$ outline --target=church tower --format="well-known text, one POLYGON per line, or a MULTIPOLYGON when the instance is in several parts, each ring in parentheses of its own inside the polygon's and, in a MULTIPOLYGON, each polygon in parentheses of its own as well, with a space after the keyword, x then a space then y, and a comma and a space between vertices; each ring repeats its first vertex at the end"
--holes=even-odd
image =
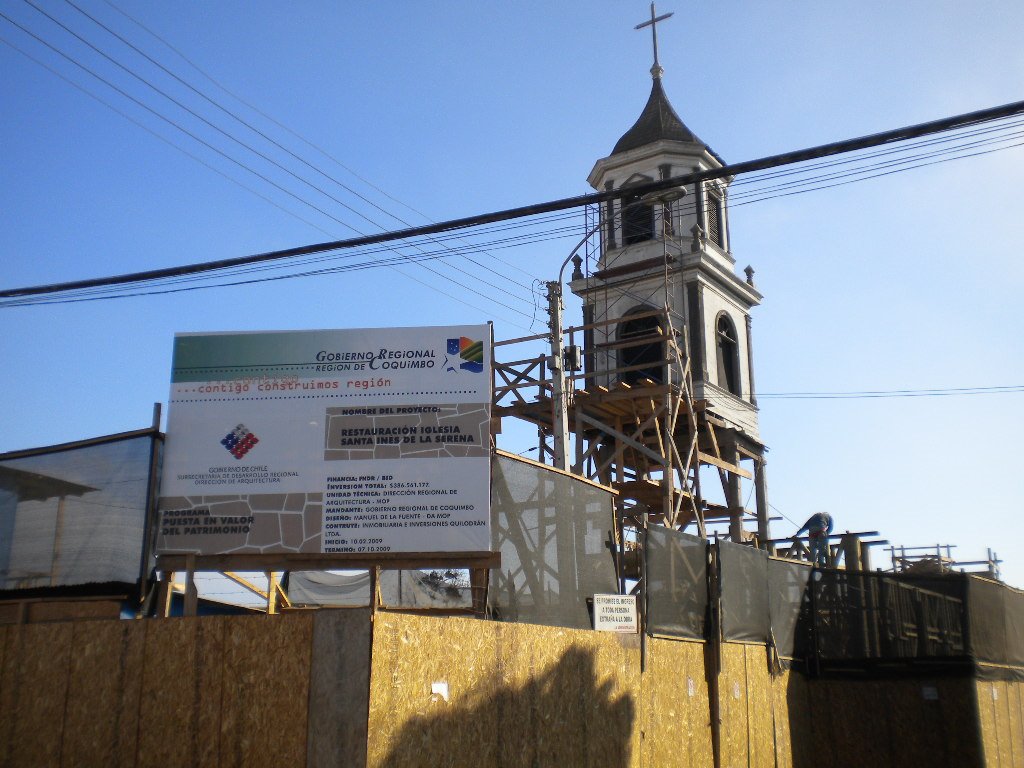
MULTIPOLYGON (((763 447, 760 438, 753 366, 751 311, 763 298, 753 284, 753 270, 747 266, 744 278, 738 276, 729 233, 729 177, 711 179, 653 196, 629 195, 629 187, 724 167, 724 161, 682 122, 664 91, 655 35, 651 93, 636 123, 619 138, 609 155, 597 161, 587 180, 598 191, 623 191, 624 195, 604 203, 600 213, 600 248, 598 258, 585 275, 578 262, 569 288, 583 301, 586 379, 592 387, 633 389, 660 384, 672 388, 686 379, 694 402, 700 406, 702 426, 712 425, 710 441, 701 437, 700 461, 718 467, 726 503, 707 519, 729 519, 732 540, 745 539, 741 477, 755 480, 757 494, 757 530, 762 541, 769 537, 763 447), (741 460, 753 461, 753 474, 740 468, 741 460)), ((656 18, 652 3, 651 20, 637 27, 652 27, 672 14, 656 18)))
MULTIPOLYGON (((759 440, 751 335, 751 310, 763 298, 753 285, 753 270, 746 268, 746 280, 737 276, 729 235, 728 189, 730 177, 686 186, 684 196, 674 201, 626 195, 603 205, 599 258, 595 270, 587 277, 577 274, 569 286, 583 300, 585 324, 618 319, 617 325, 605 325, 588 346, 609 351, 595 353, 591 362, 596 372, 640 365, 644 359, 664 359, 652 351, 615 349, 617 342, 649 332, 666 333, 650 320, 633 320, 629 317, 654 309, 668 308, 678 332, 685 325, 695 398, 708 401, 719 416, 754 440, 759 440)), ((611 191, 724 166, 723 160, 682 122, 664 92, 661 67, 656 63, 652 70, 653 83, 649 98, 637 122, 617 141, 610 155, 597 161, 587 180, 598 191, 611 191)), ((653 369, 623 373, 627 381, 642 374, 661 382, 666 374, 653 369)))

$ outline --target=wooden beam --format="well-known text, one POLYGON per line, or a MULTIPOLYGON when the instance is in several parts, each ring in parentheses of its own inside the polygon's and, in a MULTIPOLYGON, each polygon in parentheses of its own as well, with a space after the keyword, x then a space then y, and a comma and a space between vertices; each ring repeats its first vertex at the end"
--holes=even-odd
POLYGON ((752 474, 736 465, 700 451, 698 459, 704 463, 712 465, 744 478, 750 479, 754 478, 752 474))
POLYGON ((233 572, 229 571, 224 571, 223 575, 232 581, 266 600, 268 596, 266 591, 262 590, 256 585, 233 572))
POLYGON ((159 554, 157 568, 162 571, 184 571, 187 558, 192 557, 194 561, 194 569, 201 572, 248 571, 322 570, 343 569, 367 570, 375 566, 388 570, 454 567, 472 567, 495 568, 500 567, 500 552, 468 552, 443 553, 403 552, 362 554, 285 553, 196 555, 174 554, 159 554))
POLYGON ((495 454, 501 456, 550 471, 557 474, 563 475, 596 487, 602 490, 614 494, 618 492, 614 489, 569 471, 560 469, 522 456, 499 449, 495 449, 495 454))
POLYGON ((190 554, 185 556, 184 561, 184 567, 176 570, 185 570, 185 587, 183 609, 183 616, 188 617, 196 616, 198 608, 198 591, 195 583, 196 561, 196 555, 190 554))

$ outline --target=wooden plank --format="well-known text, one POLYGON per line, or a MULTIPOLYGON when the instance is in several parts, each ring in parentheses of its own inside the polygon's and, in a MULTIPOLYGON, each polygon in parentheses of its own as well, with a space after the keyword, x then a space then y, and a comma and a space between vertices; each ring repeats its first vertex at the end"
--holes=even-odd
POLYGON ((682 766, 686 768, 697 768, 713 765, 708 689, 704 664, 704 644, 667 639, 651 638, 648 642, 646 667, 640 683, 640 720, 645 736, 642 742, 642 764, 652 766, 682 766))
POLYGON ((974 677, 960 677, 936 680, 934 684, 938 692, 938 705, 940 709, 942 726, 937 732, 943 734, 940 746, 945 753, 946 765, 957 768, 979 766, 983 766, 983 757, 980 751, 979 731, 981 727, 977 705, 976 684, 974 677))
POLYGON ((791 721, 795 719, 796 707, 790 708, 790 699, 797 697, 795 691, 791 694, 791 678, 798 675, 787 669, 779 672, 771 678, 771 704, 773 720, 773 740, 776 764, 776 768, 793 768, 796 764, 793 753, 792 728, 791 721))
POLYGON ((701 462, 714 466, 747 479, 753 479, 753 474, 732 463, 703 452, 699 452, 698 457, 701 462))
POLYGON ((16 689, 11 709, 5 709, 1 719, 13 721, 9 758, 9 766, 60 767, 64 735, 64 714, 68 690, 69 667, 71 661, 72 623, 54 623, 49 624, 27 624, 19 628, 21 642, 17 654, 16 689))
POLYGON ((1007 696, 1009 709, 1010 731, 1010 742, 1012 750, 1012 765, 1017 766, 1024 766, 1024 682, 1014 681, 1007 684, 1007 696))
POLYGON ((11 766, 10 758, 13 742, 14 714, 18 690, 18 675, 22 630, 20 624, 10 626, 0 626, 0 674, 0 736, 0 766, 11 766))
POLYGON ((499 449, 496 449, 494 453, 499 456, 529 465, 541 468, 554 473, 569 477, 597 488, 611 494, 615 494, 619 493, 615 489, 570 471, 560 469, 526 457, 499 449))
POLYGON ((805 750, 811 757, 812 762, 807 765, 839 765, 844 764, 838 759, 833 735, 837 729, 847 727, 847 723, 837 717, 833 709, 833 699, 830 680, 808 680, 808 731, 803 735, 807 742, 805 750))
POLYGON ((122 639, 126 630, 122 626, 133 622, 81 622, 73 625, 72 645, 74 649, 71 659, 66 708, 64 715, 64 739, 62 763, 68 766, 101 765, 105 766, 116 765, 119 756, 117 752, 119 727, 118 717, 122 683, 122 639))
POLYGON ((748 755, 748 767, 753 768, 775 768, 775 756, 774 729, 772 719, 771 682, 767 662, 766 647, 759 645, 748 645, 744 647, 747 685, 748 755))
MULTIPOLYGON (((435 553, 376 553, 372 555, 275 553, 271 554, 213 555, 195 555, 195 571, 278 570, 316 570, 345 569, 364 570, 377 566, 383 569, 407 569, 449 567, 471 567, 494 568, 500 567, 500 552, 435 553)), ((184 569, 186 555, 166 554, 158 556, 158 569, 168 571, 180 571, 184 569)))
POLYGON ((306 764, 308 709, 314 612, 295 612, 276 616, 232 617, 227 625, 221 661, 225 681, 231 681, 223 690, 221 716, 219 766, 242 768, 257 768, 306 764))
POLYGON ((196 647, 194 686, 188 703, 194 710, 193 742, 191 746, 192 764, 198 768, 216 768, 220 765, 222 732, 222 703, 225 691, 232 689, 238 681, 229 676, 224 659, 231 624, 242 617, 210 616, 194 621, 194 634, 196 647))
POLYGON ((267 601, 268 593, 248 580, 231 571, 224 571, 222 575, 260 597, 267 601))
POLYGON ((195 700, 199 687, 197 672, 196 626, 201 619, 178 619, 148 623, 146 633, 139 713, 138 738, 136 754, 139 768, 164 768, 168 766, 193 764, 197 725, 195 700))
POLYGON ((377 614, 374 630, 371 684, 369 766, 508 765, 574 765, 631 767, 640 765, 639 728, 634 692, 640 687, 638 638, 623 638, 595 632, 462 619, 436 619, 395 614, 377 614))
POLYGON ((121 601, 114 599, 89 599, 85 600, 56 600, 28 601, 24 604, 27 610, 27 622, 32 623, 101 619, 115 620, 120 619, 121 601))
POLYGON ((366 766, 370 678, 370 655, 372 639, 372 627, 369 609, 362 608, 353 610, 321 610, 314 615, 313 626, 307 737, 307 768, 332 768, 338 765, 340 755, 352 766, 366 766))
POLYGON ((993 682, 993 689, 997 694, 993 701, 994 716, 999 764, 1000 767, 1011 766, 1015 767, 1020 764, 1014 762, 1012 756, 1009 702, 1008 687, 1010 683, 1003 681, 993 682))
POLYGON ((995 688, 995 683, 987 681, 976 681, 976 697, 981 729, 981 738, 983 746, 984 765, 990 768, 999 768, 999 754, 995 710, 995 704, 992 693, 995 688))
POLYGON ((193 617, 197 615, 198 603, 198 593, 195 581, 195 574, 196 570, 195 566, 196 556, 192 554, 185 555, 184 578, 183 616, 188 617, 193 617))
POLYGON ((120 661, 121 665, 121 695, 115 715, 118 724, 116 753, 118 758, 112 765, 122 768, 134 768, 137 763, 136 757, 138 746, 142 685, 145 663, 146 634, 149 627, 158 626, 162 622, 140 621, 125 622, 118 624, 122 629, 120 661))
POLYGON ((719 694, 721 725, 721 765, 726 766, 746 766, 748 755, 747 683, 745 673, 745 652, 743 644, 723 643, 721 647, 722 669, 719 678, 719 694))
MULTIPOLYGON (((577 326, 570 326, 565 329, 566 333, 573 333, 585 330, 601 328, 618 324, 622 322, 622 318, 612 318, 612 319, 596 321, 588 324, 577 326)), ((650 317, 665 317, 665 310, 648 310, 641 312, 633 313, 629 315, 629 319, 642 319, 650 317)))

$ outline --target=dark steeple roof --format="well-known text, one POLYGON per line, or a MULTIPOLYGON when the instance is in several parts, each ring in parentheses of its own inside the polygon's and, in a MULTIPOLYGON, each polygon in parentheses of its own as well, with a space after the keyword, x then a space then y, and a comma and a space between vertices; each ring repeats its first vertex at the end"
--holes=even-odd
POLYGON ((655 77, 649 99, 637 122, 616 142, 612 155, 624 152, 661 140, 697 143, 703 145, 702 141, 681 121, 669 102, 662 87, 660 77, 655 77))

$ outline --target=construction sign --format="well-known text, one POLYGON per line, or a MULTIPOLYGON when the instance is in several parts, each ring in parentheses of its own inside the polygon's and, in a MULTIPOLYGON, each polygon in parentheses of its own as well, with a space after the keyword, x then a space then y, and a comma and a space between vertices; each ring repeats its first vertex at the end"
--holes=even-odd
POLYGON ((159 554, 456 552, 489 550, 491 330, 489 325, 447 327, 198 334, 176 335, 161 496, 158 548, 159 554))

